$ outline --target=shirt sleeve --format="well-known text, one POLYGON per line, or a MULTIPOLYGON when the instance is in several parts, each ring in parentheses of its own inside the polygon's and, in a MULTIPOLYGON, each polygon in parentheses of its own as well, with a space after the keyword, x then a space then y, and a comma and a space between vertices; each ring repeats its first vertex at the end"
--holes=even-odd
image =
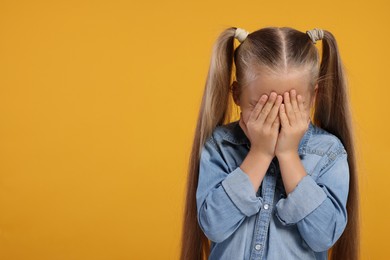
POLYGON ((349 189, 349 169, 346 152, 340 152, 336 158, 325 165, 316 182, 310 175, 304 176, 293 191, 288 194, 287 198, 280 199, 275 207, 277 219, 284 225, 291 225, 296 224, 299 231, 302 237, 310 248, 314 251, 321 252, 328 250, 336 242, 343 232, 347 223, 347 213, 346 206, 349 189))
POLYGON ((200 161, 198 184, 196 194, 198 218, 199 225, 207 237, 211 240, 216 242, 220 242, 232 235, 242 223, 246 217, 252 216, 258 212, 262 205, 262 197, 257 197, 252 184, 247 174, 239 167, 230 172, 213 139, 208 139, 202 149, 200 161))

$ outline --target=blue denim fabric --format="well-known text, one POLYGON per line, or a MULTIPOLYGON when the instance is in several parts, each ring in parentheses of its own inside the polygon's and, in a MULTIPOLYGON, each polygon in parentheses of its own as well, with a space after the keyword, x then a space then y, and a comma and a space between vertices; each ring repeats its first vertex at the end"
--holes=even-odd
POLYGON ((250 259, 286 260, 295 259, 303 260, 308 259, 327 260, 327 251, 339 238, 346 227, 347 219, 346 203, 349 189, 349 169, 346 151, 339 138, 309 122, 309 127, 300 141, 298 152, 307 174, 298 184, 292 192, 287 196, 284 188, 277 157, 274 157, 258 190, 254 191, 253 186, 247 174, 239 167, 250 149, 250 142, 241 128, 237 121, 215 128, 211 136, 206 142, 202 149, 201 154, 198 185, 196 194, 198 223, 206 236, 211 240, 211 251, 209 259, 214 260, 229 259, 233 260, 250 259))

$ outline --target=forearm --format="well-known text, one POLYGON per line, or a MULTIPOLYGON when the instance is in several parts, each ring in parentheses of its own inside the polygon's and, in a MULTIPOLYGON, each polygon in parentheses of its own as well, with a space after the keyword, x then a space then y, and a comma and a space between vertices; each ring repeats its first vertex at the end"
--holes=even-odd
POLYGON ((294 190, 294 189, 301 180, 301 179, 307 175, 306 171, 299 157, 298 151, 294 153, 291 153, 278 156, 278 160, 280 168, 282 178, 285 190, 287 195, 292 191, 294 190))
POLYGON ((265 156, 259 153, 254 150, 250 150, 246 157, 240 166, 240 167, 244 173, 245 172, 248 176, 251 181, 254 188, 254 190, 256 193, 267 171, 272 160, 272 158, 268 157, 265 156))

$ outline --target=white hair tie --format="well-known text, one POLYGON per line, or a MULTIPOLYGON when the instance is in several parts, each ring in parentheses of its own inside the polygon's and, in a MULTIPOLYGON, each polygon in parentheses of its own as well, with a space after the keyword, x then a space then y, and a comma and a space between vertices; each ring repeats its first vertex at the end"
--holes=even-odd
POLYGON ((316 44, 317 39, 318 40, 322 40, 324 36, 324 34, 323 30, 318 28, 314 28, 314 29, 306 31, 306 32, 314 44, 316 44))
POLYGON ((234 37, 237 38, 240 43, 242 43, 247 37, 249 33, 244 29, 240 28, 236 28, 234 37))

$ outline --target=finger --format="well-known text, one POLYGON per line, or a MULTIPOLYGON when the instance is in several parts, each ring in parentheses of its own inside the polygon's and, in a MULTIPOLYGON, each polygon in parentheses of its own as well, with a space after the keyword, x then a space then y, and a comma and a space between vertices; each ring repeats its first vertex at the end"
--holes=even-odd
POLYGON ((269 97, 267 102, 262 109, 260 113, 258 118, 256 120, 262 123, 264 123, 264 122, 266 118, 270 112, 272 108, 276 98, 277 94, 274 92, 272 92, 269 97))
POLYGON ((284 93, 284 106, 285 114, 287 115, 289 122, 289 123, 293 124, 295 121, 295 114, 292 108, 292 105, 290 101, 290 96, 288 91, 284 93))
POLYGON ((272 125, 272 129, 275 131, 279 129, 280 123, 280 118, 278 115, 272 125))
POLYGON ((283 100, 281 95, 278 95, 274 104, 271 110, 266 119, 266 123, 272 127, 272 125, 279 112, 279 108, 283 100))
POLYGON ((294 112, 296 120, 297 119, 303 118, 302 117, 301 112, 298 106, 297 98, 297 94, 295 89, 292 89, 291 92, 291 101, 290 99, 292 106, 292 108, 294 112))
POLYGON ((280 105, 279 116, 282 127, 289 127, 290 125, 289 120, 286 114, 285 105, 286 104, 282 104, 280 105))
POLYGON ((304 108, 304 103, 303 99, 301 95, 297 95, 298 105, 300 110, 302 111, 306 111, 305 106, 304 108))
POLYGON ((268 97, 269 96, 265 95, 266 94, 262 95, 256 104, 255 108, 252 111, 249 117, 248 121, 255 121, 259 115, 262 110, 263 107, 268 97))

